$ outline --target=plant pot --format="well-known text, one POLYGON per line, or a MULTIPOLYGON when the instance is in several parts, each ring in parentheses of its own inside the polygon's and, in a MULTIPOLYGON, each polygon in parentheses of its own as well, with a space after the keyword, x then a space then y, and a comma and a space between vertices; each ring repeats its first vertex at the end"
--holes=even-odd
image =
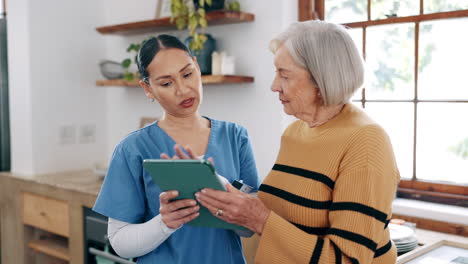
MULTIPOLYGON (((206 4, 206 0, 205 2, 205 6, 204 8, 207 12, 210 11, 220 10, 224 9, 225 0, 212 0, 212 4, 210 5, 206 4)), ((199 0, 193 0, 194 4, 197 10, 200 7, 199 2, 199 0)))
MULTIPOLYGON (((207 40, 204 44, 203 49, 199 52, 194 52, 194 54, 197 59, 202 75, 207 75, 211 74, 212 70, 212 54, 216 49, 216 41, 210 34, 206 34, 207 38, 207 40)), ((186 38, 185 43, 187 47, 192 39, 191 35, 190 37, 186 38)))

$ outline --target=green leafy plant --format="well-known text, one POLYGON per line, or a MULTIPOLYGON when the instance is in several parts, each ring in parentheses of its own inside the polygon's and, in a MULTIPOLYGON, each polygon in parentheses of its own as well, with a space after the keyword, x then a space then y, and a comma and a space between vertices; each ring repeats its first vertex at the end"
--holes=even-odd
POLYGON ((127 49, 127 52, 131 53, 135 53, 133 57, 134 58, 128 58, 124 59, 121 63, 121 66, 125 69, 124 76, 124 80, 129 81, 133 81, 134 79, 138 79, 140 76, 139 72, 134 72, 130 71, 130 67, 132 64, 132 62, 137 63, 137 55, 141 47, 144 40, 140 43, 131 43, 127 49))
POLYGON ((229 2, 227 6, 227 10, 231 11, 240 12, 240 3, 237 1, 231 1, 233 2, 229 2))
MULTIPOLYGON (((192 38, 189 44, 189 47, 192 51, 197 52, 201 51, 207 39, 207 37, 204 32, 204 29, 208 26, 208 22, 206 18, 206 14, 205 7, 212 5, 212 0, 198 0, 199 6, 200 7, 196 8, 192 0, 171 0, 171 22, 176 24, 176 27, 180 30, 188 28, 189 33, 192 38)), ((227 10, 232 11, 240 11, 240 3, 237 1, 232 1, 227 4, 227 10)))
POLYGON ((207 27, 208 23, 206 18, 205 5, 211 6, 212 0, 199 0, 200 7, 196 9, 193 3, 193 0, 171 0, 171 10, 172 14, 171 18, 171 22, 175 22, 176 25, 179 30, 187 28, 192 39, 189 44, 189 48, 194 52, 198 52, 202 50, 203 46, 207 39, 203 29, 207 27))

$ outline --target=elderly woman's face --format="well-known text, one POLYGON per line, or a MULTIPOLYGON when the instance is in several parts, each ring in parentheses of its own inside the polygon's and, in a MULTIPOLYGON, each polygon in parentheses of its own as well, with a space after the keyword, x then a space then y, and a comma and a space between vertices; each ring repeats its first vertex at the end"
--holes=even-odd
POLYGON ((305 114, 309 114, 314 111, 319 105, 318 90, 312 80, 308 71, 296 64, 286 47, 283 44, 276 52, 274 58, 274 62, 276 69, 276 73, 275 78, 271 86, 271 91, 279 93, 279 99, 283 105, 284 112, 289 115, 293 115, 299 118, 305 114))
POLYGON ((192 114, 197 110, 202 99, 201 76, 198 64, 191 56, 184 51, 179 49, 165 49, 157 53, 147 68, 149 75, 149 85, 145 86, 145 91, 148 97, 156 99, 168 114, 181 117, 192 114))

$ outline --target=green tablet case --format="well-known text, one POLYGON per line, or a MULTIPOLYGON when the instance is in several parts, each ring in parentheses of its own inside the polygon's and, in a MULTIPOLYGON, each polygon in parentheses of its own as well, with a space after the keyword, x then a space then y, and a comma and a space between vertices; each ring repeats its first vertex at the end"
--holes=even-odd
MULTIPOLYGON (((162 191, 176 190, 179 191, 179 196, 175 199, 195 199, 194 194, 204 188, 209 188, 219 190, 225 190, 215 173, 215 170, 209 161, 193 160, 174 160, 152 159, 144 159, 143 166, 151 176, 156 184, 159 186, 162 191)), ((214 228, 246 230, 246 228, 228 223, 214 216, 203 206, 200 204, 199 216, 186 224, 201 227, 210 227, 214 228)), ((159 200, 159 197, 154 198, 159 200)))

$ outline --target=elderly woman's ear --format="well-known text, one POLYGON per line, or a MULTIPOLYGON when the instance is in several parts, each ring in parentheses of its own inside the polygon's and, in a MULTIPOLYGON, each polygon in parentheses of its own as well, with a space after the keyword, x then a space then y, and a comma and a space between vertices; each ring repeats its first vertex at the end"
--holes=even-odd
POLYGON ((317 94, 316 98, 317 98, 319 105, 324 105, 324 102, 319 88, 318 87, 316 88, 317 94))

